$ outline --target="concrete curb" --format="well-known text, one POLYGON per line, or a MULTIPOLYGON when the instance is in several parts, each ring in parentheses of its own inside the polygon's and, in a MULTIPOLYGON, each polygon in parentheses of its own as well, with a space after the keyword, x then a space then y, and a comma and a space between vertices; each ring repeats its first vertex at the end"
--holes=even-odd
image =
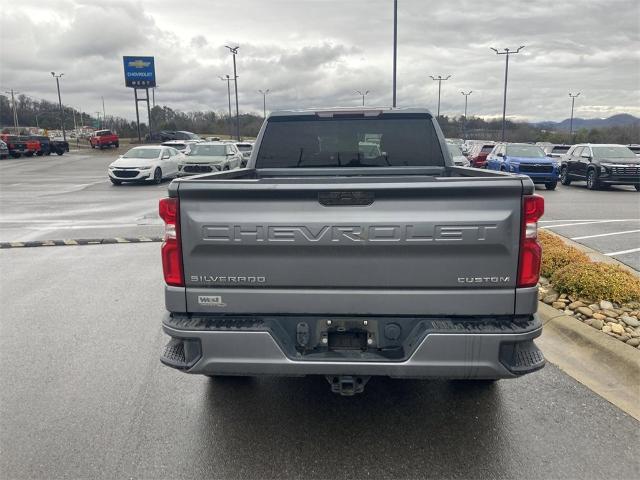
POLYGON ((548 305, 538 302, 538 314, 544 326, 542 335, 536 342, 543 352, 547 360, 605 399, 636 419, 640 421, 640 404, 638 400, 640 393, 640 351, 606 335, 572 317, 568 316, 548 305))

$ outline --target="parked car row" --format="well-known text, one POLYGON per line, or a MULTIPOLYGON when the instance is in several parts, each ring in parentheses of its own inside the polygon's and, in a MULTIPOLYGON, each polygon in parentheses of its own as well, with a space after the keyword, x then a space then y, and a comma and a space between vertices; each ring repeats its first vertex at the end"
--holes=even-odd
POLYGON ((61 155, 69 151, 69 146, 68 142, 60 140, 55 140, 45 136, 31 135, 22 135, 0 134, 0 158, 6 158, 10 156, 14 158, 27 157, 49 155, 53 153, 61 155))
MULTIPOLYGON (((607 188, 612 185, 630 185, 640 192, 640 145, 588 144, 567 145, 563 144, 548 144, 485 142, 474 141, 462 146, 472 167, 528 175, 535 184, 544 184, 547 189, 554 190, 559 180, 564 185, 568 185, 575 181, 585 181, 588 189, 607 188)), ((452 144, 448 142, 449 150, 452 144)))
MULTIPOLYGON (((111 182, 115 185, 119 185, 125 182, 144 182, 161 183, 164 179, 236 169, 244 167, 248 158, 244 157, 245 152, 241 151, 237 143, 233 142, 214 141, 210 142, 180 141, 175 140, 166 142, 160 145, 147 145, 134 147, 114 161, 108 168, 108 175, 111 182)), ((240 145, 252 147, 252 144, 244 142, 240 145)))

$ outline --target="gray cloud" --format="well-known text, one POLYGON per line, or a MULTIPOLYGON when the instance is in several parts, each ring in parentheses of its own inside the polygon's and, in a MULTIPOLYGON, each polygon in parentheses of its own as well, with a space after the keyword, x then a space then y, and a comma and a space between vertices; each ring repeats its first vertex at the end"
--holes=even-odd
MULTIPOLYGON (((241 110, 260 112, 262 105, 258 89, 269 88, 268 108, 294 108, 359 104, 355 89, 369 89, 368 104, 387 105, 391 102, 391 0, 271 0, 267 2, 236 0, 232 4, 208 0, 195 0, 176 5, 175 0, 125 1, 100 2, 64 0, 24 0, 17 4, 5 2, 0 28, 0 84, 3 90, 14 88, 36 98, 55 98, 55 85, 48 71, 64 71, 62 86, 65 103, 90 111, 99 110, 104 95, 108 113, 134 118, 133 91, 124 87, 121 55, 155 55, 158 80, 157 102, 181 110, 214 109, 226 112, 227 98, 226 85, 217 76, 232 73, 231 57, 223 45, 239 43, 238 68, 241 110)), ((465 101, 459 90, 474 90, 469 100, 470 115, 500 115, 505 58, 496 56, 488 47, 516 47, 524 43, 527 47, 510 61, 508 111, 511 118, 535 120, 566 118, 569 108, 568 91, 583 91, 576 105, 578 116, 597 117, 623 112, 639 115, 640 57, 640 30, 637 20, 640 8, 635 0, 593 1, 480 2, 468 0, 437 2, 399 0, 399 38, 398 97, 400 106, 423 105, 436 110, 437 83, 428 78, 432 74, 453 74, 443 85, 442 113, 460 116, 465 101)))

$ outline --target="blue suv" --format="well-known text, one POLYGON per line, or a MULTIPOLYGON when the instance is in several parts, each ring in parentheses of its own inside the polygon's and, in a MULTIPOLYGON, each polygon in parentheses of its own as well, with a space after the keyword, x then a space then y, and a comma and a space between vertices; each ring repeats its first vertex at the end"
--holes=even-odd
POLYGON ((547 190, 555 190, 559 179, 560 167, 560 160, 546 156, 541 147, 532 144, 506 143, 497 143, 487 158, 487 169, 523 174, 529 176, 535 184, 544 184, 547 190))

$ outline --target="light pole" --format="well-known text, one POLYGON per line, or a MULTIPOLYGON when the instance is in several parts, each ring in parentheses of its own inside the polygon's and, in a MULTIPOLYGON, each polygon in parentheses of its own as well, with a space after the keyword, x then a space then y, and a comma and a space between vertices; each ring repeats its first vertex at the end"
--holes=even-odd
POLYGON ((393 100, 392 105, 395 109, 396 105, 396 89, 397 85, 396 81, 397 67, 397 0, 394 0, 393 29, 393 91, 393 100))
POLYGON ((579 96, 581 92, 575 93, 577 94, 571 94, 573 93, 569 92, 569 96, 571 99, 571 107, 570 128, 570 140, 573 141, 573 128, 574 108, 575 98, 579 96))
POLYGON ((257 91, 263 95, 263 118, 267 119, 266 118, 266 96, 270 91, 270 89, 265 89, 267 90, 259 90, 257 91))
POLYGON ((444 81, 448 80, 451 76, 451 75, 446 76, 448 77, 441 77, 443 76, 439 75, 436 77, 430 75, 430 78, 435 81, 438 81, 438 101, 437 114, 437 118, 441 117, 440 116, 440 109, 441 91, 441 87, 442 81, 444 81))
POLYGON ((507 84, 508 78, 508 72, 509 58, 510 54, 516 54, 520 52, 526 46, 520 46, 514 51, 510 51, 510 49, 506 48, 502 51, 498 51, 496 48, 490 47, 497 55, 505 55, 505 76, 504 87, 503 106, 502 129, 501 139, 503 143, 505 140, 506 113, 507 84))
POLYGON ((359 90, 355 90, 355 94, 356 93, 362 97, 362 106, 365 106, 365 96, 369 94, 370 91, 368 90, 364 91, 364 92, 359 90))
POLYGON ((220 79, 227 82, 228 96, 228 103, 229 115, 228 119, 229 129, 229 135, 230 139, 233 136, 232 131, 232 117, 231 102, 230 83, 231 79, 229 75, 225 75, 223 78, 223 76, 219 76, 220 79))
POLYGON ((228 48, 233 57, 234 79, 235 98, 236 106, 236 136, 238 141, 240 141, 240 132, 239 117, 238 94, 237 78, 238 78, 237 74, 236 63, 236 57, 239 46, 232 47, 225 45, 226 48, 228 48))
POLYGON ((101 112, 100 111, 96 111, 96 116, 98 123, 99 127, 97 128, 102 129, 103 127, 103 125, 101 119, 100 121, 100 116, 101 112))
POLYGON ((62 106, 60 89, 59 82, 60 76, 61 78, 64 74, 63 73, 57 74, 55 72, 51 72, 51 74, 56 80, 58 97, 59 99, 59 104, 61 119, 62 128, 63 136, 63 140, 66 141, 65 119, 64 118, 64 110, 62 106))
POLYGON ((14 130, 14 134, 18 135, 18 119, 15 101, 15 94, 19 94, 20 92, 15 91, 12 89, 9 91, 4 92, 11 95, 11 102, 13 113, 14 130))
POLYGON ((466 132, 467 112, 468 100, 468 96, 472 94, 472 93, 471 89, 470 91, 466 93, 463 91, 461 91, 461 94, 464 95, 465 99, 464 115, 463 126, 463 134, 465 141, 466 139, 466 132))

